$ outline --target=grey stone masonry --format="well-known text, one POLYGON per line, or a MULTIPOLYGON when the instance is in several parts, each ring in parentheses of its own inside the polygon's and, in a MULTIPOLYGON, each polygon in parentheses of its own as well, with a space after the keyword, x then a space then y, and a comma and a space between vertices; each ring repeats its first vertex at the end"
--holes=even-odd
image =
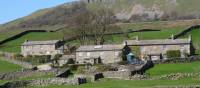
POLYGON ((131 71, 106 71, 108 72, 103 72, 103 76, 106 78, 112 78, 123 79, 130 80, 131 78, 131 71))
POLYGON ((24 42, 21 46, 21 53, 23 56, 32 55, 50 55, 63 54, 64 48, 62 49, 63 44, 62 41, 56 40, 53 40, 49 41, 28 41, 24 42))
POLYGON ((73 78, 57 78, 41 79, 32 80, 18 81, 8 82, 3 85, 0 86, 0 88, 21 88, 21 87, 23 88, 27 86, 40 86, 55 85, 78 85, 83 84, 87 82, 86 79, 87 78, 79 77, 75 77, 73 78))

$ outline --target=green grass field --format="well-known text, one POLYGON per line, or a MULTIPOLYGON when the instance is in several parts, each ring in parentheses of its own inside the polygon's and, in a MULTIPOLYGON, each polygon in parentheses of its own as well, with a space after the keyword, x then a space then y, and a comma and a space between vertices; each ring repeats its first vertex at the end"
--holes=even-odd
MULTIPOLYGON (((0 60, 0 74, 3 73, 11 72, 14 71, 21 70, 21 67, 18 65, 12 64, 6 61, 4 61, 0 60)), ((6 82, 8 82, 8 80, 0 80, 0 85, 6 82)))
POLYGON ((169 64, 160 64, 156 65, 151 69, 147 71, 147 75, 148 74, 151 76, 158 76, 167 74, 176 73, 193 73, 200 72, 200 63, 199 61, 197 62, 187 63, 183 63, 169 64))
POLYGON ((12 72, 13 71, 21 70, 21 67, 18 65, 12 64, 8 62, 0 60, 0 73, 12 72))
POLYGON ((148 32, 141 32, 129 33, 128 36, 130 37, 126 37, 126 35, 113 35, 107 36, 105 37, 106 43, 122 43, 122 41, 130 39, 135 39, 136 36, 140 37, 138 38, 142 40, 151 39, 166 39, 171 38, 169 37, 173 34, 176 34, 182 31, 182 29, 169 29, 167 30, 156 31, 148 32))
POLYGON ((181 37, 186 37, 190 35, 192 36, 192 39, 194 47, 197 49, 196 53, 199 54, 200 54, 200 38, 199 40, 200 36, 199 38, 200 33, 200 29, 195 29, 197 30, 194 30, 188 33, 184 36, 181 37))

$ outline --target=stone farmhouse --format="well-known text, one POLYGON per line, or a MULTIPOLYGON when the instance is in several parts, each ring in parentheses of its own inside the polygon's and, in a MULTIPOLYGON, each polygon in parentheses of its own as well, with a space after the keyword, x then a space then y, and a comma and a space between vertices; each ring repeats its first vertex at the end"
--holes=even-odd
POLYGON ((191 46, 192 40, 191 42, 191 37, 188 38, 190 39, 173 39, 175 38, 170 39, 166 39, 150 40, 137 40, 139 39, 133 40, 127 40, 122 43, 125 45, 126 45, 132 49, 137 49, 133 47, 137 47, 139 55, 137 56, 141 59, 144 60, 149 59, 154 60, 167 59, 166 53, 168 52, 166 51, 175 50, 180 50, 181 54, 181 57, 185 57, 185 55, 186 53, 190 55, 191 53, 191 46))
POLYGON ((21 46, 21 53, 23 56, 32 55, 50 55, 63 54, 64 52, 63 46, 63 42, 59 40, 53 40, 49 41, 25 41, 21 46))
POLYGON ((92 64, 96 64, 101 63, 106 64, 119 62, 123 60, 122 57, 122 55, 125 51, 125 46, 121 44, 119 45, 96 45, 80 46, 76 51, 76 63, 83 64, 88 63, 92 64))

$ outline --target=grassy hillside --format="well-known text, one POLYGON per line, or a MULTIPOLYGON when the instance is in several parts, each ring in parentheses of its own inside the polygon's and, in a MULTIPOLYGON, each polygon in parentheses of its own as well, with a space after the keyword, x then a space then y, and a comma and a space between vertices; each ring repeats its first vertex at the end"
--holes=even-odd
POLYGON ((13 71, 21 70, 21 67, 18 65, 12 64, 8 62, 1 60, 0 61, 0 73, 12 72, 13 71))
MULTIPOLYGON (((119 15, 126 18, 127 16, 131 17, 135 12, 144 12, 146 13, 151 12, 152 9, 159 10, 158 12, 162 12, 171 14, 172 11, 174 13, 172 14, 178 16, 180 15, 185 17, 190 20, 190 16, 194 16, 193 18, 197 17, 197 19, 200 15, 199 9, 200 11, 199 5, 200 1, 198 0, 102 0, 105 2, 99 3, 92 3, 85 5, 90 9, 94 9, 94 10, 102 6, 105 6, 110 8, 111 9, 112 9, 116 16, 119 15), (140 5, 138 8, 137 5, 140 5)), ((42 27, 48 26, 49 28, 50 29, 54 29, 50 27, 54 27, 52 26, 67 24, 73 16, 79 13, 79 11, 84 11, 79 9, 81 8, 74 8, 72 5, 72 3, 66 3, 61 5, 50 8, 42 9, 35 12, 25 17, 20 18, 7 23, 0 26, 0 30, 20 30, 29 28, 34 29, 39 29, 42 27)), ((175 19, 170 19, 173 20, 175 19)))
MULTIPOLYGON (((60 28, 62 28, 68 24, 68 26, 70 26, 70 22, 71 18, 80 12, 78 11, 83 11, 82 8, 74 8, 71 3, 66 3, 61 5, 50 8, 42 9, 35 12, 25 17, 20 18, 12 21, 5 24, 0 25, 0 41, 13 35, 23 31, 32 29, 33 30, 54 30, 60 28)), ((169 12, 174 12, 172 13, 178 16, 179 15, 186 15, 186 17, 191 15, 200 16, 200 14, 199 9, 200 11, 199 5, 200 1, 198 0, 101 0, 105 2, 99 3, 94 3, 86 4, 86 7, 93 10, 103 6, 109 7, 114 12, 116 16, 119 15, 126 18, 127 16, 130 17, 136 12, 142 12, 154 9, 158 9, 162 12, 166 12, 172 14, 169 12), (145 11, 140 11, 142 9, 145 11), (141 5, 138 7, 136 6, 141 5)), ((143 29, 145 28, 150 29, 148 28, 157 29, 175 29, 180 28, 184 29, 191 25, 200 24, 200 20, 190 20, 186 21, 177 21, 169 22, 171 21, 165 22, 160 22, 162 21, 155 22, 151 22, 131 23, 120 23, 124 32, 127 29, 143 29)), ((170 19, 173 20, 175 19, 170 19)))

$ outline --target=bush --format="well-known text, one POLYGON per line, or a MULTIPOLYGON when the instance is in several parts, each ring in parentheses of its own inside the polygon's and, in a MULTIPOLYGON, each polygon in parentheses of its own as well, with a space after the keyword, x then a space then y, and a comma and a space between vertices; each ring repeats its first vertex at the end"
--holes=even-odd
POLYGON ((171 50, 167 51, 166 55, 167 53, 167 58, 174 58, 181 57, 181 53, 180 50, 171 50))
POLYGON ((67 63, 68 64, 75 64, 75 61, 73 59, 69 59, 67 63))
POLYGON ((22 61, 28 62, 34 64, 38 65, 36 64, 42 64, 47 63, 51 61, 51 56, 49 55, 44 55, 40 56, 36 55, 32 56, 33 55, 29 55, 21 60, 24 60, 22 61))
POLYGON ((95 68, 96 66, 96 71, 99 72, 109 71, 113 69, 110 65, 96 65, 95 68))
POLYGON ((135 56, 137 58, 139 58, 140 54, 140 47, 138 46, 132 46, 130 47, 132 52, 135 56))
POLYGON ((120 65, 124 65, 128 64, 127 61, 121 61, 116 64, 120 65))
POLYGON ((13 57, 14 59, 22 61, 20 60, 23 60, 24 56, 23 58, 23 55, 19 54, 14 54, 13 57))
POLYGON ((56 54, 53 59, 54 61, 54 66, 57 65, 58 67, 58 60, 63 56, 60 54, 56 54))
POLYGON ((76 73, 80 74, 78 73, 83 74, 85 73, 85 67, 83 66, 79 66, 75 69, 77 69, 76 72, 76 73))

